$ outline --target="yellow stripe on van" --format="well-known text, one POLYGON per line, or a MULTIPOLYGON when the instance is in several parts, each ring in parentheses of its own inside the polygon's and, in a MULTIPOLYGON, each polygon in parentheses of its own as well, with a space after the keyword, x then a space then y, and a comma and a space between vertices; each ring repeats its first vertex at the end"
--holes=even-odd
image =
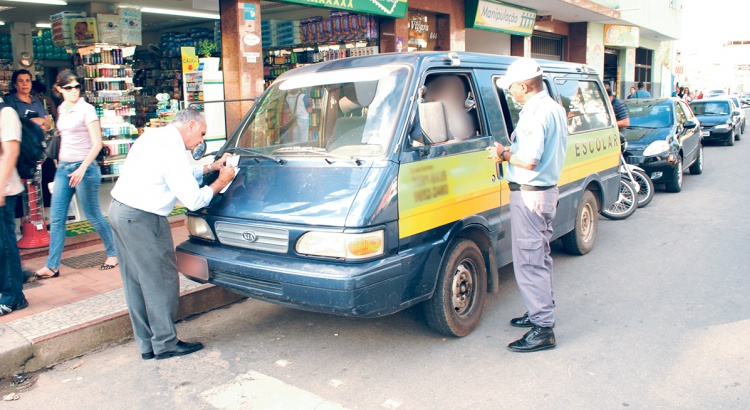
MULTIPOLYGON (((398 179, 399 203, 399 237, 404 238, 477 214, 508 204, 510 195, 507 181, 496 179, 496 168, 494 162, 488 159, 486 150, 464 154, 423 160, 401 165, 398 179)), ((620 149, 618 133, 610 129, 569 136, 565 162, 559 183, 561 186, 618 166, 620 149)))

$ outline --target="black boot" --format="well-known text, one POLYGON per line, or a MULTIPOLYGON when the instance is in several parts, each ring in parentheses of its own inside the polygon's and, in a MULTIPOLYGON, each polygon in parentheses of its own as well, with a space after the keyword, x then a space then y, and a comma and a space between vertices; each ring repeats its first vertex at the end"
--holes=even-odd
POLYGON ((510 324, 515 327, 531 327, 535 326, 530 322, 530 320, 528 316, 528 312, 526 312, 522 317, 514 318, 510 320, 510 324))
POLYGON ((550 327, 542 327, 534 325, 532 329, 528 332, 520 339, 508 345, 508 350, 515 352, 532 352, 554 348, 556 344, 553 329, 550 327))

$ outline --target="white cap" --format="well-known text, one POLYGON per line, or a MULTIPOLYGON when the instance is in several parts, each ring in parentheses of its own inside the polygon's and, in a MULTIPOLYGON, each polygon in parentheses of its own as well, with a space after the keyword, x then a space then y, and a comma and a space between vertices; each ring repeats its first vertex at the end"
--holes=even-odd
POLYGON ((496 85, 501 88, 508 89, 512 83, 528 80, 542 75, 543 71, 536 61, 530 58, 520 58, 510 65, 505 75, 496 81, 496 85))

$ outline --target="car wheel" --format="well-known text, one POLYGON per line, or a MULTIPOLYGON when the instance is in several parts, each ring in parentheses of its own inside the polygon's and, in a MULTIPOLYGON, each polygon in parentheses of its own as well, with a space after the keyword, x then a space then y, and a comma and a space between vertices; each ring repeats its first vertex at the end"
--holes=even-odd
POLYGON ((437 287, 432 298, 424 303, 424 310, 426 319, 430 327, 441 334, 449 336, 460 337, 468 335, 475 329, 479 322, 482 314, 487 290, 487 274, 484 260, 481 251, 473 241, 466 239, 460 239, 449 247, 445 262, 441 269, 438 279, 437 287))
POLYGON ((671 180, 665 184, 666 191, 675 193, 680 192, 682 188, 683 178, 682 157, 678 157, 678 162, 675 168, 674 173, 671 180))
POLYGON ((737 141, 741 140, 741 135, 743 131, 740 130, 740 132, 738 132, 735 138, 736 142, 737 141))
POLYGON ((591 191, 586 190, 582 196, 577 212, 574 229, 563 236, 562 240, 564 248, 568 253, 576 255, 583 255, 589 253, 593 248, 595 244, 598 226, 598 202, 591 191))
POLYGON ((733 146, 734 144, 735 138, 735 134, 733 133, 731 133, 727 139, 726 144, 728 146, 733 146))
POLYGON ((703 171, 703 147, 701 144, 698 151, 697 156, 693 164, 689 167, 690 174, 697 175, 701 174, 703 171))

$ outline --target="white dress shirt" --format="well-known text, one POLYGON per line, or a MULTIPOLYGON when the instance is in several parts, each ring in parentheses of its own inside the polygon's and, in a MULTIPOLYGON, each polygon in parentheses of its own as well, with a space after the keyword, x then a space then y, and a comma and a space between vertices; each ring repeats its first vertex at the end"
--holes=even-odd
MULTIPOLYGON (((0 142, 21 141, 21 123, 15 110, 11 107, 7 107, 0 110, 0 142)), ((5 196, 18 195, 24 191, 24 187, 17 172, 16 167, 13 167, 9 176, 7 183, 5 187, 0 186, 5 196)), ((2 148, 0 145, 0 161, 2 161, 3 155, 2 148)))
POLYGON ((199 188, 203 175, 203 165, 191 166, 185 153, 187 149, 177 128, 170 124, 164 127, 148 129, 133 145, 120 172, 120 176, 111 193, 113 198, 121 203, 143 211, 165 216, 171 212, 177 200, 191 210, 196 210, 209 204, 214 195, 212 189, 207 186, 199 188))

